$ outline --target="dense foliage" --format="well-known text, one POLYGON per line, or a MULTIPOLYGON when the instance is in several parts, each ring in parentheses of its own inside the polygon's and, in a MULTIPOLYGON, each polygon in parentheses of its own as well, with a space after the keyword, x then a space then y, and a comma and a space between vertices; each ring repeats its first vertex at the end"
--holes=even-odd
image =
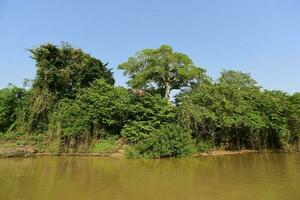
POLYGON ((101 78, 110 84, 114 84, 111 71, 106 68, 106 64, 104 64, 99 60, 90 56, 91 55, 85 53, 80 49, 73 48, 68 44, 64 44, 60 47, 50 44, 44 44, 37 48, 30 50, 32 57, 36 62, 36 67, 37 69, 36 76, 32 84, 31 94, 28 100, 26 115, 21 123, 27 131, 31 132, 34 131, 44 131, 47 129, 47 125, 49 121, 49 115, 58 104, 60 100, 65 98, 74 99, 79 91, 90 86, 90 83, 97 79, 101 78))
POLYGON ((15 86, 11 85, 6 88, 0 90, 0 132, 3 132, 8 130, 15 121, 17 117, 17 114, 24 103, 24 99, 26 96, 26 92, 24 89, 18 88, 15 86))
POLYGON ((50 44, 45 44, 31 50, 32 57, 36 62, 37 72, 31 87, 27 90, 11 86, 0 90, 0 132, 6 137, 22 135, 28 138, 38 138, 37 143, 42 141, 50 144, 60 151, 79 151, 110 152, 118 150, 124 144, 128 145, 127 156, 132 157, 162 158, 169 157, 181 157, 200 152, 206 152, 212 149, 254 149, 261 150, 268 149, 299 150, 300 144, 300 92, 292 95, 279 91, 269 91, 262 89, 250 75, 242 72, 229 70, 223 71, 218 79, 214 81, 205 74, 205 70, 195 66, 192 61, 187 55, 176 52, 169 46, 164 45, 157 49, 144 49, 119 66, 129 77, 128 88, 115 86, 111 71, 99 60, 65 43, 60 47, 50 44), (170 100, 170 94, 171 90, 177 90, 174 104, 170 100))
POLYGON ((196 152, 195 146, 191 136, 191 131, 187 130, 176 124, 171 123, 161 127, 161 128, 154 131, 144 140, 138 143, 133 150, 129 151, 127 156, 130 158, 140 157, 153 158, 178 157, 182 157, 186 156, 191 155, 196 152))
POLYGON ((169 99, 171 90, 178 89, 185 87, 189 87, 204 80, 205 78, 204 74, 205 70, 201 68, 196 67, 188 56, 182 53, 174 52, 171 47, 163 44, 160 48, 156 49, 146 49, 141 51, 137 53, 135 57, 130 57, 127 62, 119 65, 119 69, 125 70, 125 75, 129 75, 130 79, 128 84, 134 88, 151 89, 155 89, 160 93, 167 99, 169 99))
POLYGON ((192 130, 195 138, 200 141, 205 140, 210 141, 215 147, 219 147, 227 149, 269 149, 292 148, 291 143, 299 141, 299 124, 296 122, 299 118, 299 114, 295 105, 295 96, 290 96, 285 93, 278 91, 261 91, 254 80, 247 74, 240 72, 228 71, 224 71, 219 79, 216 83, 199 85, 192 90, 178 97, 178 110, 180 122, 183 126, 192 130))
POLYGON ((122 137, 131 143, 135 143, 142 140, 147 138, 151 132, 156 130, 160 128, 164 124, 172 123, 176 118, 173 105, 165 99, 158 95, 145 94, 141 96, 137 96, 133 95, 131 101, 129 105, 128 115, 128 121, 125 125, 121 132, 122 137))

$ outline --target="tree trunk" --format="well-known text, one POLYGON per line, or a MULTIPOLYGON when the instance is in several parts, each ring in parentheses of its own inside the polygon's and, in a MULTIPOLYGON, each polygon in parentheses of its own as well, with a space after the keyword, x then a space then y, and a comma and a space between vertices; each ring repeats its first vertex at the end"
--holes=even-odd
POLYGON ((165 97, 168 101, 170 97, 170 91, 171 89, 169 83, 166 83, 165 86, 165 97))

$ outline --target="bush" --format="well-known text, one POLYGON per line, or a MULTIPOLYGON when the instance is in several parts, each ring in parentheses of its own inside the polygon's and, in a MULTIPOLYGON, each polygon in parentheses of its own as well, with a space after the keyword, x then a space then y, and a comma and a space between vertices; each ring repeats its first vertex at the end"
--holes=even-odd
POLYGON ((121 132, 122 137, 128 142, 133 143, 146 139, 149 135, 149 133, 153 132, 155 130, 156 126, 150 121, 134 121, 130 122, 124 126, 121 132))
POLYGON ((146 139, 137 144, 135 148, 137 148, 130 154, 126 154, 132 157, 139 157, 139 154, 146 158, 157 158, 178 157, 182 157, 186 156, 191 155, 196 152, 195 146, 191 136, 191 132, 187 130, 176 124, 169 124, 162 126, 159 130, 155 131, 146 139))
POLYGON ((92 150, 94 152, 103 153, 112 152, 117 150, 119 146, 117 143, 117 138, 115 137, 107 137, 109 138, 105 138, 98 140, 94 145, 93 143, 92 150))
POLYGON ((128 142, 132 143, 136 143, 147 138, 153 132, 158 129, 164 124, 171 123, 175 121, 175 114, 173 105, 165 99, 158 95, 153 95, 146 93, 141 96, 133 95, 130 103, 128 106, 129 111, 128 118, 128 122, 123 128, 121 132, 121 136, 128 142))
POLYGON ((10 85, 4 89, 0 89, 0 131, 2 132, 6 132, 11 126, 15 121, 18 114, 18 110, 22 108, 26 94, 25 90, 12 85, 10 85))
POLYGON ((66 146, 72 147, 76 147, 77 144, 81 142, 86 142, 87 139, 90 139, 90 125, 89 116, 87 112, 78 102, 71 100, 65 100, 60 102, 57 110, 53 113, 51 117, 51 121, 49 127, 49 132, 51 137, 59 136, 61 141, 61 145, 66 146))
POLYGON ((213 145, 209 142, 205 141, 198 141, 196 145, 197 151, 197 152, 202 153, 206 152, 206 153, 212 150, 210 149, 213 149, 213 145))
POLYGON ((130 97, 129 92, 125 88, 121 87, 115 87, 107 83, 102 79, 98 79, 92 83, 90 87, 83 90, 81 94, 78 96, 77 100, 81 102, 88 111, 91 119, 95 128, 104 130, 111 135, 119 135, 122 128, 127 120, 128 109, 130 97))
POLYGON ((132 146, 127 146, 125 149, 125 157, 129 159, 132 159, 143 158, 143 156, 139 151, 136 146, 134 146, 130 145, 132 146))

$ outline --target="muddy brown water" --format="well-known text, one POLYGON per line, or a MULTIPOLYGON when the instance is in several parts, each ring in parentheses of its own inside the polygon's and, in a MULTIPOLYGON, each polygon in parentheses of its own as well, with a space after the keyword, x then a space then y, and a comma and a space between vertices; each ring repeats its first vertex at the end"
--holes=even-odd
POLYGON ((218 200, 241 200, 278 200, 300 200, 300 154, 266 153, 268 154, 255 154, 224 156, 206 157, 183 159, 145 160, 123 160, 111 158, 89 157, 48 157, 14 158, 0 159, 0 200, 92 200, 96 199, 103 200, 199 200, 213 199, 218 200))

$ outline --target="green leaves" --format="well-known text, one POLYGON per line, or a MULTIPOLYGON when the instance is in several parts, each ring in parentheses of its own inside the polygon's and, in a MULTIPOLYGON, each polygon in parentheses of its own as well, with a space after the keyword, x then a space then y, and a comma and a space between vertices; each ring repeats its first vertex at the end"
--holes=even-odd
POLYGON ((59 135, 62 141, 66 145, 74 140, 75 140, 74 145, 78 141, 83 139, 84 135, 88 135, 91 127, 89 114, 87 110, 83 106, 80 102, 72 100, 65 99, 59 103, 57 110, 54 112, 52 114, 50 125, 50 131, 52 131, 53 135, 59 135))
POLYGON ((57 106, 61 99, 75 99, 79 92, 84 88, 88 88, 93 81, 100 78, 104 80, 109 84, 114 84, 114 80, 112 76, 112 72, 106 68, 107 64, 104 64, 99 60, 82 51, 81 49, 73 48, 69 43, 63 43, 60 47, 50 44, 44 44, 35 49, 31 49, 32 57, 36 62, 36 66, 37 70, 35 79, 33 81, 32 91, 28 103, 28 108, 26 112, 26 116, 23 122, 28 132, 37 131, 45 131, 49 121, 49 116, 57 106))
POLYGON ((163 126, 157 130, 152 132, 149 137, 139 143, 135 147, 135 155, 131 154, 131 158, 133 156, 137 157, 154 158, 180 157, 191 155, 196 153, 196 148, 191 136, 191 132, 183 128, 176 124, 171 123, 163 126))
POLYGON ((57 94, 61 98, 68 97, 66 98, 72 97, 82 88, 88 87, 92 81, 100 78, 104 79, 108 83, 113 84, 114 82, 111 71, 106 68, 106 64, 104 64, 99 60, 90 56, 90 55, 85 53, 80 49, 73 48, 70 44, 66 43, 60 47, 50 44, 46 44, 42 45, 37 48, 29 50, 32 54, 32 58, 36 61, 37 71, 37 75, 35 79, 33 84, 33 88, 37 88, 42 91, 46 89, 57 94))
POLYGON ((18 88, 15 86, 11 85, 1 90, 0 91, 0 132, 3 132, 10 128, 10 127, 15 121, 17 117, 19 111, 21 110, 24 103, 24 99, 26 98, 26 92, 24 89, 18 88))
POLYGON ((94 124, 108 130, 113 133, 118 134, 123 126, 127 119, 130 101, 130 94, 125 88, 121 87, 115 87, 111 85, 106 83, 106 81, 102 79, 99 79, 92 83, 91 87, 84 89, 78 97, 78 101, 84 104, 86 110, 88 110, 90 114, 90 117, 94 124))
POLYGON ((149 89, 154 89, 163 96, 167 99, 169 99, 171 90, 184 88, 185 87, 189 87, 206 79, 205 73, 205 69, 198 68, 194 65, 192 61, 187 55, 173 51, 172 47, 163 44, 160 48, 156 49, 145 49, 137 53, 135 57, 130 57, 127 62, 119 65, 119 69, 124 70, 124 74, 129 76, 131 78, 128 82, 129 86, 134 88, 149 89))
POLYGON ((254 80, 247 74, 241 72, 229 71, 223 71, 217 83, 211 84, 203 84, 193 88, 190 92, 187 92, 179 96, 177 100, 179 105, 178 112, 180 121, 183 126, 191 129, 198 140, 212 141, 215 145, 233 149, 248 148, 264 149, 271 148, 288 148, 291 141, 298 141, 299 126, 297 124, 299 116, 299 109, 296 108, 297 96, 291 97, 284 93, 273 91, 261 91, 254 80))
POLYGON ((121 132, 121 136, 131 143, 135 143, 144 139, 148 137, 150 133, 160 128, 162 125, 174 122, 176 116, 173 105, 165 99, 164 99, 159 95, 152 95, 147 93, 141 96, 133 95, 130 103, 128 106, 129 110, 128 111, 128 121, 125 125, 121 132))
MULTIPOLYGON (((275 148, 290 149, 294 146, 299 145, 300 137, 300 94, 289 95, 283 92, 261 90, 256 81, 248 74, 232 70, 222 71, 218 80, 214 82, 205 75, 205 70, 195 66, 187 55, 174 51, 171 46, 163 45, 157 49, 144 49, 119 66, 130 79, 128 83, 132 89, 114 86, 114 80, 111 72, 104 63, 79 49, 71 47, 68 43, 59 47, 51 44, 45 44, 31 50, 32 57, 36 62, 37 72, 31 89, 27 91, 13 86, 0 90, 0 132, 16 130, 21 132, 25 129, 28 133, 48 133, 51 138, 57 138, 61 146, 75 148, 81 144, 90 145, 95 140, 112 137, 116 139, 121 137, 129 144, 136 145, 131 152, 133 156, 155 158, 191 155, 195 149, 194 138, 199 151, 207 151, 213 147, 228 149, 240 149, 245 148, 262 149, 275 148), (181 90, 176 98, 176 106, 169 101, 171 90, 181 90)), ((100 141, 95 148, 100 151, 115 145, 115 141, 100 141)))

